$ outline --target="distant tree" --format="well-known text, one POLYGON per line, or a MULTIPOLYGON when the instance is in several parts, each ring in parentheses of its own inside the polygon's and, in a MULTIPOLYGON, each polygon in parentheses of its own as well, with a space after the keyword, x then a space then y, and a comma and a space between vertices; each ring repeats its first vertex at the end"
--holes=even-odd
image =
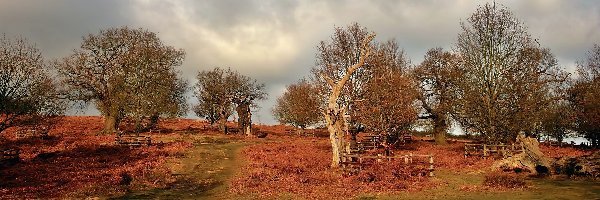
POLYGON ((217 121, 221 130, 225 131, 225 122, 233 112, 234 106, 239 118, 238 121, 239 128, 249 135, 251 128, 251 107, 255 107, 256 100, 262 100, 266 98, 266 93, 264 90, 265 85, 261 84, 247 76, 242 75, 237 72, 230 69, 224 70, 217 67, 210 71, 203 71, 198 73, 197 77, 198 81, 195 88, 195 94, 199 102, 194 108, 194 112, 199 116, 207 119, 213 124, 217 121))
POLYGON ((258 81, 250 78, 250 77, 242 75, 235 71, 230 79, 231 79, 234 86, 233 90, 229 97, 234 104, 238 117, 238 127, 248 136, 252 134, 251 131, 251 107, 257 107, 256 101, 260 100, 264 100, 267 98, 267 94, 265 91, 265 83, 258 83, 258 81))
POLYGON ((542 119, 541 124, 543 131, 546 135, 556 139, 561 145, 563 141, 567 136, 568 138, 570 131, 574 129, 575 115, 572 105, 567 101, 557 101, 551 104, 542 114, 542 119))
POLYGON ((454 93, 453 104, 454 115, 462 126, 476 131, 481 135, 483 140, 491 143, 506 142, 514 140, 519 132, 524 132, 529 135, 539 129, 541 112, 555 99, 547 94, 553 94, 553 84, 564 80, 565 73, 558 68, 555 60, 549 50, 540 48, 528 34, 525 27, 510 11, 503 7, 499 7, 494 4, 485 4, 476 11, 462 26, 462 31, 459 35, 456 49, 461 59, 461 63, 457 69, 460 75, 456 83, 457 92, 454 93))
POLYGON ((301 79, 301 80, 293 84, 287 86, 284 94, 277 99, 275 107, 273 109, 273 114, 278 121, 283 124, 290 124, 300 129, 304 129, 321 121, 323 116, 320 111, 321 107, 321 99, 315 87, 305 79, 301 79))
POLYGON ((340 162, 343 148, 343 139, 347 122, 346 118, 347 112, 356 99, 360 99, 361 87, 365 80, 362 76, 367 74, 362 73, 367 62, 372 52, 372 46, 371 42, 375 36, 375 34, 367 32, 365 28, 361 27, 356 23, 345 28, 336 28, 330 42, 323 41, 318 45, 317 64, 313 69, 314 80, 317 86, 323 86, 318 88, 322 96, 326 98, 326 105, 323 112, 330 136, 330 141, 332 145, 332 167, 337 168, 340 162))
POLYGON ((588 52, 586 60, 577 63, 578 67, 577 72, 579 75, 572 88, 570 88, 569 93, 570 100, 574 105, 575 118, 577 131, 591 142, 594 147, 598 147, 600 144, 600 68, 600 45, 597 44, 588 52))
POLYGON ((219 122, 220 128, 224 132, 226 119, 233 113, 231 105, 231 101, 227 96, 233 89, 231 83, 226 80, 226 78, 231 72, 230 68, 226 71, 220 68, 215 68, 210 71, 203 71, 198 73, 197 78, 198 82, 196 83, 194 91, 199 103, 193 108, 197 116, 206 118, 212 125, 217 122, 219 122))
POLYGON ((421 115, 420 118, 433 120, 433 130, 435 137, 436 144, 446 144, 446 135, 448 127, 448 121, 452 111, 451 107, 452 103, 454 85, 453 83, 458 75, 456 68, 459 64, 459 56, 450 52, 444 51, 440 48, 435 48, 429 50, 426 54, 423 62, 414 69, 413 74, 418 83, 419 91, 418 97, 420 104, 424 111, 421 115))
POLYGON ((57 87, 50 75, 48 67, 44 62, 40 51, 34 46, 29 44, 27 40, 23 38, 18 38, 13 40, 6 37, 6 35, 2 35, 0 39, 0 133, 8 128, 16 126, 27 126, 48 125, 49 119, 62 115, 66 107, 65 102, 61 100, 57 87))
POLYGON ((187 83, 178 78, 178 71, 174 68, 181 65, 185 54, 183 50, 164 45, 155 33, 141 29, 131 29, 127 27, 104 29, 96 35, 91 34, 83 38, 81 48, 77 50, 71 55, 55 63, 64 85, 68 88, 70 99, 86 102, 93 102, 105 118, 104 132, 112 133, 116 131, 121 120, 126 117, 132 118, 139 122, 141 118, 148 117, 155 119, 159 117, 170 117, 182 115, 187 109, 184 95, 187 83))

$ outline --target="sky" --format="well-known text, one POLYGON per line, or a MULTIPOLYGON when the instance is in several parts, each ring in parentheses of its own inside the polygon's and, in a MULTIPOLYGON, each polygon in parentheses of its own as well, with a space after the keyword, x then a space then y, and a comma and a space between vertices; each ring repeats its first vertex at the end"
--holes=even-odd
MULTIPOLYGON (((156 33, 165 44, 186 50, 186 59, 180 67, 181 77, 194 84, 196 75, 199 71, 210 70, 215 67, 230 68, 266 84, 269 99, 257 103, 260 107, 253 115, 253 123, 278 124, 270 112, 276 100, 285 90, 285 86, 310 75, 310 70, 315 64, 316 47, 320 41, 328 41, 335 27, 343 27, 356 22, 377 34, 375 40, 380 41, 395 39, 410 59, 412 64, 420 64, 427 49, 438 47, 451 50, 455 44, 460 28, 460 23, 470 16, 478 6, 490 1, 452 0, 428 0, 390 1, 348 0, 315 1, 261 0, 250 1, 234 0, 173 0, 169 1, 151 0, 1 0, 0 5, 0 32, 10 37, 25 37, 42 51, 43 56, 49 61, 67 56, 80 46, 83 36, 97 33, 103 29, 125 26, 146 29, 156 33)), ((495 3, 504 5, 525 24, 529 33, 544 47, 550 48, 558 60, 560 65, 570 72, 574 72, 576 61, 584 59, 586 53, 595 43, 600 44, 600 1, 572 0, 527 0, 499 1, 495 3)), ((86 109, 68 112, 77 115, 94 115, 99 113, 91 107, 86 109)), ((192 105, 197 102, 190 91, 188 101, 192 105)), ((193 111, 186 117, 195 118, 193 111)))

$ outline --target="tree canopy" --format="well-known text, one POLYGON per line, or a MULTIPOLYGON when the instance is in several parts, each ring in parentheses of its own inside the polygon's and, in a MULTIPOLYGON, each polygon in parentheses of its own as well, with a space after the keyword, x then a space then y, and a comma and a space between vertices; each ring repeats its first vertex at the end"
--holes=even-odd
POLYGON ((91 34, 84 37, 80 49, 74 50, 73 54, 55 63, 63 84, 68 88, 70 99, 86 102, 93 102, 98 110, 106 117, 104 132, 114 132, 123 118, 128 117, 138 120, 144 117, 153 116, 163 116, 170 117, 185 114, 187 107, 184 96, 188 84, 178 77, 178 71, 175 67, 180 66, 184 58, 184 51, 173 47, 164 45, 155 33, 141 29, 133 29, 125 27, 102 30, 97 35, 91 34))
POLYGON ((21 38, 10 39, 3 35, 0 39, 0 133, 9 127, 18 126, 35 126, 47 122, 48 119, 57 116, 62 115, 66 107, 65 103, 60 97, 58 87, 50 75, 48 66, 45 63, 40 51, 34 46, 28 43, 27 39, 21 38))
POLYGON ((552 96, 554 83, 564 80, 564 74, 558 67, 555 59, 548 49, 541 48, 527 32, 526 28, 510 11, 503 7, 495 4, 485 4, 468 18, 466 23, 462 23, 462 31, 459 35, 456 49, 461 59, 461 63, 457 69, 460 76, 457 80, 453 108, 457 120, 465 127, 479 133, 485 141, 493 143, 512 141, 519 132, 531 133, 539 129, 540 114, 554 98, 552 96))
POLYGON ((458 75, 456 68, 460 63, 460 57, 453 53, 444 50, 440 48, 432 48, 426 54, 424 60, 421 64, 417 65, 413 72, 413 75, 417 82, 419 93, 417 97, 421 106, 423 109, 420 118, 425 119, 431 119, 433 122, 433 130, 437 144, 445 144, 446 140, 445 136, 448 128, 448 121, 452 114, 452 100, 455 90, 455 82, 458 75))
POLYGON ((210 71, 202 71, 198 73, 197 78, 198 81, 195 86, 195 95, 198 99, 199 104, 194 106, 194 112, 200 117, 204 117, 212 123, 219 122, 220 129, 225 130, 225 122, 233 112, 234 108, 237 112, 239 118, 238 122, 240 128, 249 129, 251 121, 250 117, 250 107, 256 107, 256 100, 262 100, 266 99, 267 95, 265 91, 265 85, 251 78, 230 69, 224 70, 217 67, 210 71))
POLYGON ((573 104, 575 118, 576 130, 590 141, 594 147, 600 145, 600 99, 597 97, 600 97, 600 45, 596 44, 587 54, 587 58, 585 60, 578 62, 577 73, 579 75, 572 88, 570 88, 569 94, 569 98, 573 104))
POLYGON ((305 79, 301 79, 301 80, 286 87, 286 91, 277 99, 275 107, 273 109, 273 113, 275 117, 280 123, 289 124, 302 129, 315 124, 322 120, 321 107, 321 100, 315 86, 310 83, 305 79))

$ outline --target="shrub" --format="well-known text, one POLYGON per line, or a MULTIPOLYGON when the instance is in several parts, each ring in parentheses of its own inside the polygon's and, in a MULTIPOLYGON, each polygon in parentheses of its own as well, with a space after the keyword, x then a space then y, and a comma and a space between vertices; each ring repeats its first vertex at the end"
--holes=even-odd
POLYGON ((516 174, 496 173, 493 173, 486 175, 483 183, 485 186, 497 188, 504 188, 513 189, 522 188, 526 187, 526 183, 523 177, 515 175, 516 174))

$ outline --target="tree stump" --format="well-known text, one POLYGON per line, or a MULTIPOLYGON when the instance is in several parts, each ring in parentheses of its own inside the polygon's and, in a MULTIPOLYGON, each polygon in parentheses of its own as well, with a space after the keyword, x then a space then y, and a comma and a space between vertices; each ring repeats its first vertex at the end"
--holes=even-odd
POLYGON ((498 169, 505 171, 526 172, 541 174, 546 174, 550 172, 551 163, 550 159, 541 152, 539 148, 539 142, 534 138, 527 137, 521 135, 517 136, 517 142, 519 142, 522 144, 524 150, 522 153, 516 154, 510 157, 498 161, 494 163, 493 168, 498 169))

